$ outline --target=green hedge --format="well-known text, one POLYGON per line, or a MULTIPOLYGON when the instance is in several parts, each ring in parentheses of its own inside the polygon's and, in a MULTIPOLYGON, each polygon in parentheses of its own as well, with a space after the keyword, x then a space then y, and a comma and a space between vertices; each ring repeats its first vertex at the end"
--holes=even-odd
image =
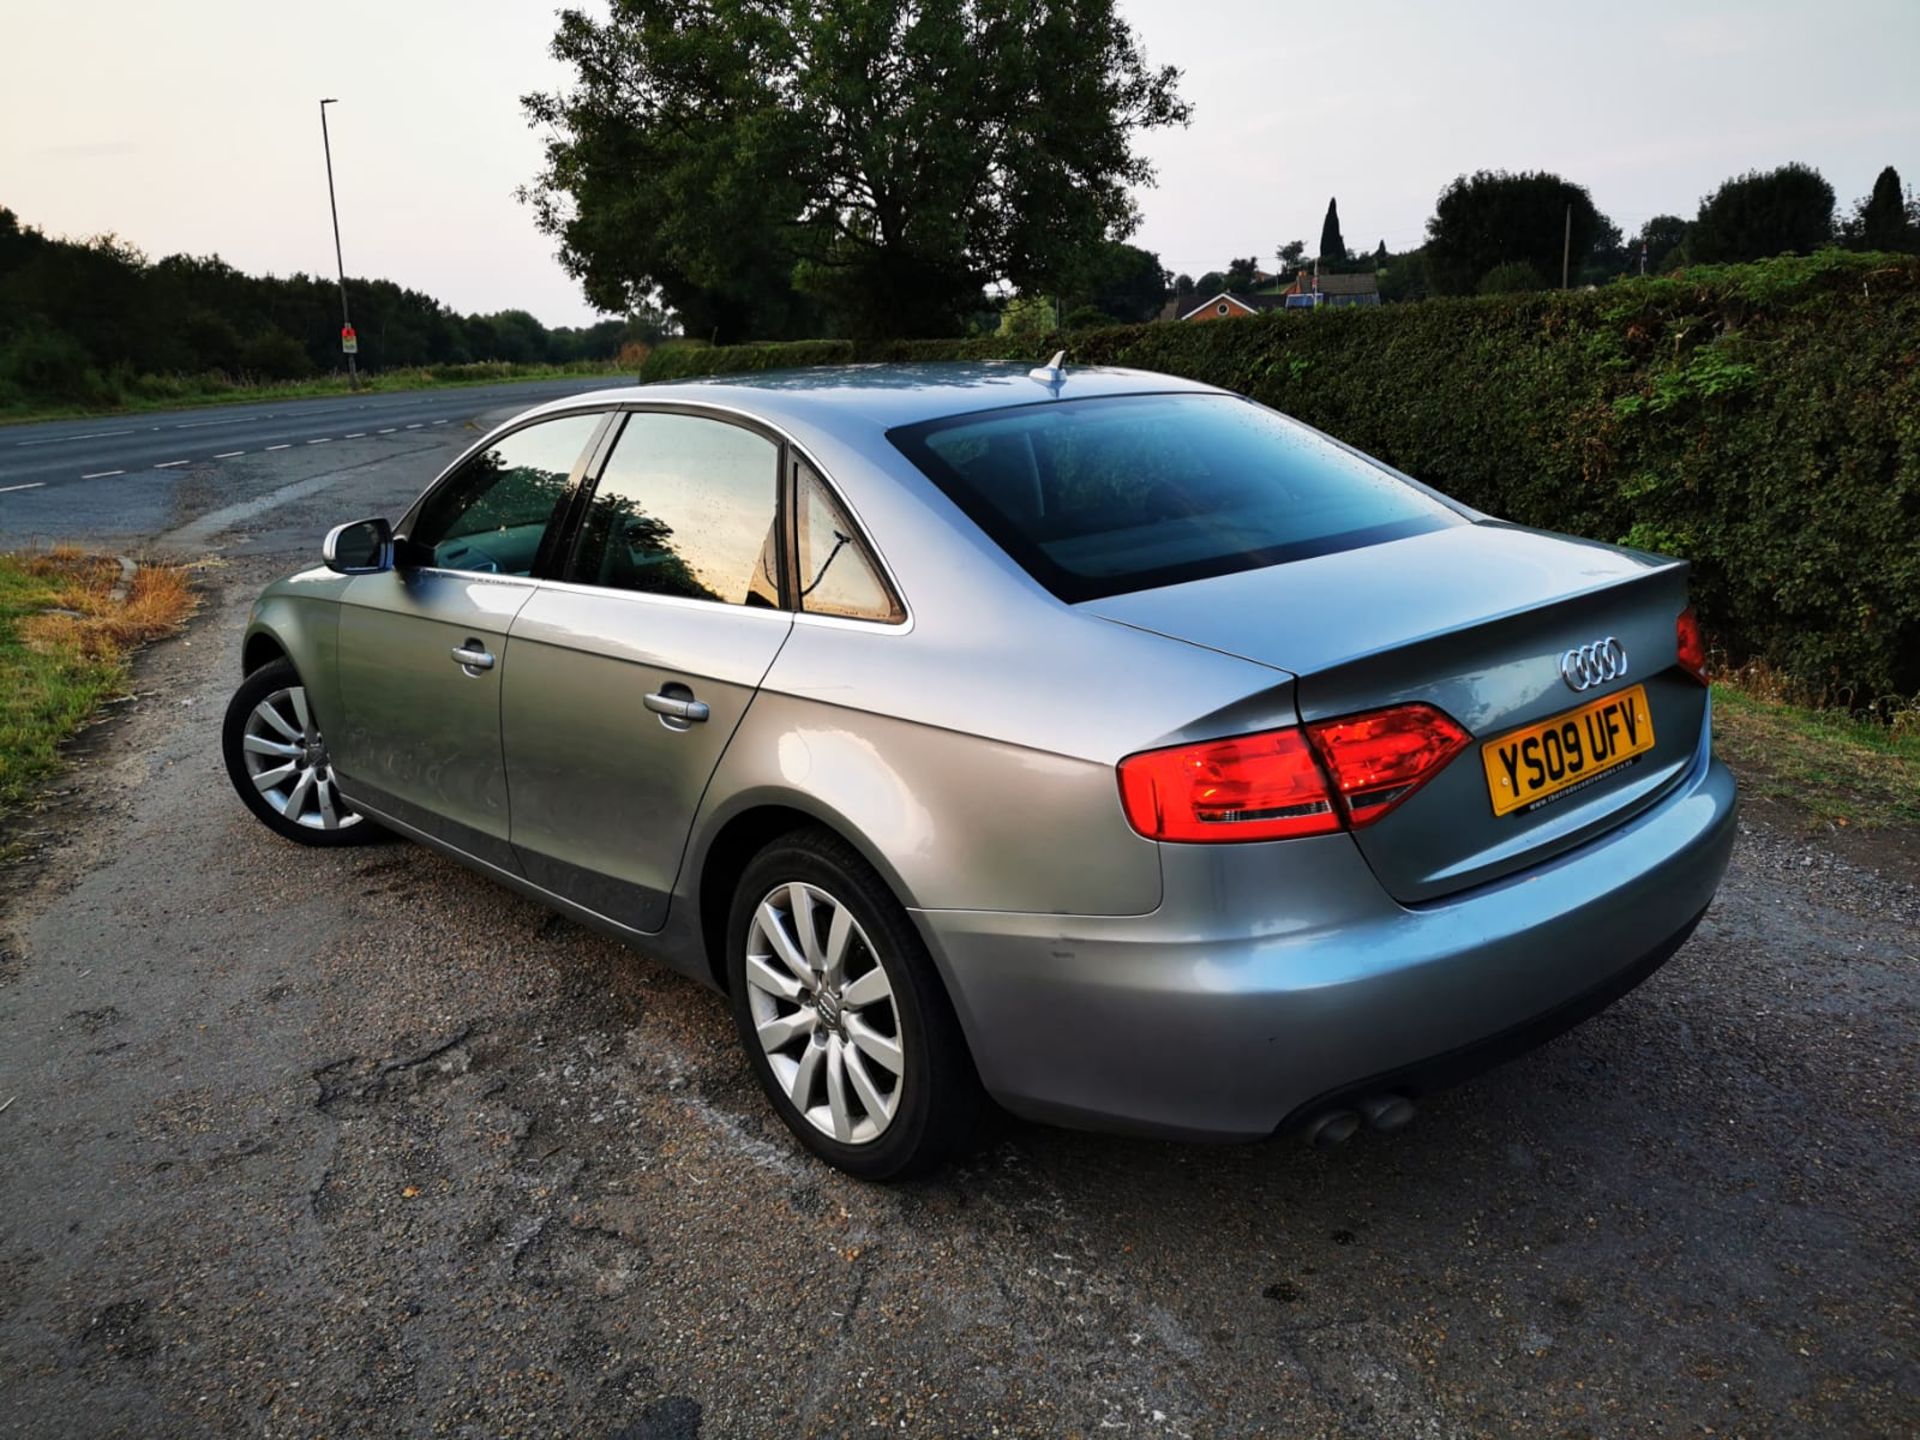
MULTIPOLYGON (((1695 600, 1712 635, 1735 662, 1763 659, 1813 695, 1859 708, 1920 692, 1920 259, 1829 252, 1741 266, 1709 267, 1582 292, 1442 300, 1378 308, 1285 313, 1229 322, 1114 327, 1057 336, 1071 363, 1121 365, 1183 375, 1244 392, 1332 433, 1482 510, 1520 522, 1687 556, 1696 565, 1695 600)), ((648 380, 855 361, 1008 358, 1037 361, 1057 343, 992 339, 856 345, 837 341, 656 351, 642 375, 648 380)))

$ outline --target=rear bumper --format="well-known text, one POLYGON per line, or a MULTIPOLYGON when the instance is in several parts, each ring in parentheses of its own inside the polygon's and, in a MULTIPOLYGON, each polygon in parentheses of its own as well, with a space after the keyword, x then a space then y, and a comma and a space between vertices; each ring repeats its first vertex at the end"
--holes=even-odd
POLYGON ((1516 876, 1417 907, 1394 905, 1347 836, 1234 847, 1165 846, 1166 898, 1155 914, 1127 919, 927 910, 914 914, 944 971, 986 1088, 1015 1113, 1063 1124, 1192 1138, 1245 1139, 1268 1135, 1349 1094, 1396 1086, 1413 1093, 1456 1080, 1551 1037, 1625 993, 1681 946, 1716 891, 1735 836, 1736 785, 1703 740, 1696 762, 1668 797, 1605 836, 1516 876))

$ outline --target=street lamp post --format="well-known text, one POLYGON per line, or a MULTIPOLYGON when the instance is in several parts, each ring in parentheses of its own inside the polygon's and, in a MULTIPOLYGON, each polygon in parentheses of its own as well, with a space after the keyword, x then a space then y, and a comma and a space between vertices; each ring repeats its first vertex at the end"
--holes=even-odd
MULTIPOLYGON (((337 102, 337 98, 324 98, 319 101, 329 190, 329 198, 336 252, 336 262, 343 321, 343 345, 351 333, 351 323, 349 314, 333 176, 326 107, 337 102)), ((357 364, 354 349, 347 349, 346 354, 351 389, 357 390, 357 364)))

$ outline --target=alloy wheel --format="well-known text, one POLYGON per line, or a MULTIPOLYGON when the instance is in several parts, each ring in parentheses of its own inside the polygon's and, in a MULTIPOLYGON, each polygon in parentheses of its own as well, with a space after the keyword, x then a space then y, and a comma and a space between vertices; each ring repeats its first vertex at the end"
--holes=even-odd
POLYGON ((312 829, 334 831, 357 825, 362 817, 341 798, 325 743, 312 717, 303 686, 294 686, 271 692, 250 711, 243 730, 243 752, 247 774, 264 800, 287 821, 312 829))
POLYGON ((820 1132, 844 1144, 867 1145, 884 1133, 899 1108, 904 1070, 901 1027, 890 980, 864 929, 845 905, 819 886, 796 881, 777 886, 759 902, 747 931, 745 969, 753 1027, 778 1083, 797 1110, 820 1132))

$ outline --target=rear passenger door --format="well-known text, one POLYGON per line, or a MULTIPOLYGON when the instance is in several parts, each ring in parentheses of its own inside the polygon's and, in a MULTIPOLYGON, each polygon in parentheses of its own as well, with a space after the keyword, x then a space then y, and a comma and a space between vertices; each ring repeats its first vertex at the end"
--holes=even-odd
POLYGON ((698 802, 723 752, 790 629, 793 617, 782 607, 781 445, 756 429, 705 415, 642 411, 627 415, 596 481, 590 478, 578 534, 562 583, 542 585, 512 623, 503 670, 502 724, 511 807, 511 844, 527 878, 635 931, 660 929, 698 802))

